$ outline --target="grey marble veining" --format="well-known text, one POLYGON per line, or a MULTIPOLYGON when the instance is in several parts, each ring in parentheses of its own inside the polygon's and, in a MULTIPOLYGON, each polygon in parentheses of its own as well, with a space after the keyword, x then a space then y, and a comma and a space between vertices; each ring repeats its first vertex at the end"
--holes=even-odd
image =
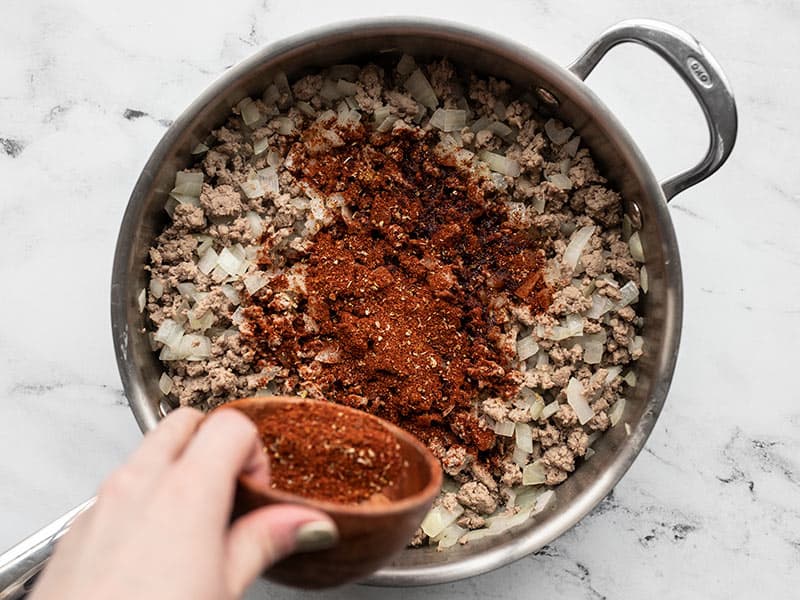
MULTIPOLYGON (((644 16, 671 21, 696 35, 722 63, 736 91, 740 117, 739 141, 730 161, 716 176, 677 197, 671 207, 683 259, 686 294, 685 328, 677 370, 666 408, 644 452, 611 496, 580 524, 542 551, 486 576, 434 588, 394 591, 355 586, 316 596, 322 598, 517 598, 537 596, 592 599, 646 597, 683 598, 796 597, 800 580, 800 393, 795 382, 800 331, 800 174, 795 146, 800 135, 800 4, 789 0, 750 2, 602 2, 497 0, 491 3, 444 1, 299 3, 282 0, 200 3, 141 1, 124 8, 113 2, 5 0, 0 8, 0 224, 0 279, 3 283, 0 330, 0 549, 10 545, 91 494, 99 481, 135 447, 140 437, 122 394, 111 347, 108 307, 110 269, 116 233, 131 187, 155 143, 180 112, 213 78, 261 45, 313 26, 357 16, 416 14, 454 19, 502 33, 567 64, 605 27, 627 17, 644 16)), ((665 65, 641 48, 621 47, 609 55, 588 82, 628 127, 660 177, 683 168, 703 155, 706 129, 691 97, 665 65)), ((293 599, 305 594, 258 582, 247 597, 293 599)))

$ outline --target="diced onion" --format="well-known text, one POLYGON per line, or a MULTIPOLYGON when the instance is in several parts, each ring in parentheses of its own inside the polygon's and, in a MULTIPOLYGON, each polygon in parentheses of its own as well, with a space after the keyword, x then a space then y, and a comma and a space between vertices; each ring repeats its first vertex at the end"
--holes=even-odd
POLYGON ((635 387, 637 384, 637 376, 635 371, 631 370, 622 378, 630 387, 635 387))
POLYGON ((294 122, 291 118, 284 116, 277 116, 273 121, 276 130, 279 134, 284 135, 288 135, 292 134, 296 132, 296 128, 294 122))
POLYGON ((249 199, 253 199, 261 197, 265 193, 259 178, 251 178, 239 184, 242 190, 249 199))
POLYGON ((155 278, 151 278, 149 285, 149 289, 154 298, 159 299, 162 297, 164 290, 164 286, 162 280, 155 278))
POLYGON ((238 293, 232 285, 228 284, 225 284, 220 288, 223 293, 233 305, 238 306, 241 300, 238 293))
POLYGON ((617 307, 621 308, 638 301, 639 294, 638 287, 634 282, 630 281, 620 288, 620 300, 617 307))
POLYGON ((620 374, 622 370, 622 366, 615 366, 607 367, 607 374, 604 383, 607 386, 611 384, 620 374))
POLYGON ((589 225, 578 229, 573 235, 564 253, 562 261, 565 266, 573 272, 576 268, 578 261, 584 249, 595 230, 595 226, 589 225))
POLYGON ((213 247, 214 239, 210 236, 199 234, 195 236, 200 243, 196 250, 198 256, 202 256, 207 250, 213 247))
POLYGON ((437 537, 438 544, 437 549, 442 550, 449 548, 455 545, 463 535, 467 533, 467 529, 461 527, 455 523, 453 523, 443 530, 437 537))
POLYGON ((517 353, 520 361, 524 361, 538 353, 539 347, 533 336, 528 336, 517 341, 517 353))
POLYGON ((487 164, 491 170, 509 176, 516 177, 520 175, 521 171, 519 163, 502 155, 491 152, 487 150, 482 150, 479 154, 479 158, 487 164))
POLYGON ((162 374, 159 380, 159 388, 161 392, 165 395, 169 394, 173 386, 173 381, 166 373, 162 373, 162 374))
POLYGON ((554 119, 549 119, 544 126, 545 132, 548 137, 553 143, 561 145, 568 141, 574 131, 571 127, 559 128, 554 119))
POLYGON ((226 247, 220 252, 217 265, 230 275, 236 275, 239 271, 241 267, 242 259, 234 255, 230 249, 226 247))
POLYGON ((565 190, 571 189, 573 184, 570 178, 560 173, 555 173, 547 177, 547 178, 551 183, 560 189, 565 190))
POLYGON ((604 329, 595 334, 590 334, 584 335, 581 342, 584 351, 583 360, 588 364, 599 364, 602 360, 607 335, 604 329))
POLYGON ((265 137, 261 139, 254 142, 253 145, 254 154, 257 156, 263 153, 269 146, 268 139, 269 138, 265 137))
POLYGON ((594 417, 594 412, 587 401, 582 384, 574 377, 569 380, 566 390, 567 401, 574 410, 578 419, 580 424, 584 425, 594 417))
POLYGON ((250 295, 252 295, 262 288, 267 284, 267 280, 263 276, 262 274, 257 272, 247 276, 243 280, 245 287, 250 295))
POLYGON ((282 162, 280 154, 276 149, 270 149, 267 156, 267 164, 271 167, 275 168, 279 166, 282 162))
POLYGON ((208 275, 217 266, 218 260, 218 254, 213 248, 209 248, 200 258, 197 264, 197 267, 203 274, 208 275))
POLYGON ((514 130, 506 124, 499 121, 492 121, 485 127, 495 135, 501 138, 506 139, 514 134, 514 130))
POLYGON ((359 88, 357 84, 348 81, 344 79, 339 79, 336 84, 338 89, 342 96, 353 96, 357 93, 359 88))
POLYGON ((202 360, 211 357, 211 342, 209 338, 205 336, 196 334, 185 334, 181 340, 178 352, 179 355, 190 361, 202 360))
POLYGON ((438 99, 433 89, 428 80, 420 69, 415 69, 405 82, 404 85, 412 97, 426 107, 432 110, 436 109, 438 105, 438 99))
POLYGON ((645 265, 642 265, 640 272, 640 286, 644 294, 648 293, 649 287, 648 273, 645 265))
POLYGON ((629 243, 630 252, 633 259, 641 263, 645 262, 645 258, 643 249, 640 237, 638 232, 634 232, 631 236, 628 243, 629 243))
POLYGON ((620 397, 615 403, 609 411, 608 414, 609 419, 612 426, 616 426, 620 420, 622 416, 625 409, 626 402, 625 398, 620 397))
POLYGON ((521 468, 523 468, 527 465, 529 460, 530 454, 521 449, 519 446, 515 446, 512 455, 512 461, 521 468))
POLYGON ((309 117, 313 117, 316 116, 316 111, 308 102, 302 101, 297 101, 296 106, 300 112, 309 117))
POLYGON ((643 350, 643 345, 644 341, 642 336, 635 336, 631 341, 628 346, 628 350, 631 355, 640 354, 643 350))
POLYGON ((531 516, 537 514, 541 512, 548 506, 555 496, 555 491, 551 490, 548 490, 543 493, 537 497, 536 502, 531 513, 531 516))
POLYGON ((163 321, 154 335, 154 340, 176 350, 182 338, 184 335, 183 327, 172 319, 167 318, 163 321))
POLYGON ((264 230, 263 221, 260 216, 256 213, 252 211, 248 211, 246 214, 246 218, 252 234, 255 238, 259 238, 263 233, 264 230))
POLYGON ((197 293, 197 289, 194 283, 188 282, 182 282, 177 284, 177 289, 181 295, 188 299, 193 299, 197 293))
POLYGON ((430 124, 434 127, 446 132, 456 131, 461 129, 465 126, 466 118, 466 111, 458 109, 448 109, 438 108, 433 114, 430 120, 430 124))
POLYGON ((412 56, 407 54, 403 54, 400 59, 397 65, 397 69, 398 73, 402 75, 406 75, 413 72, 416 68, 416 64, 415 60, 412 56))
POLYGON ((540 416, 541 419, 546 419, 556 413, 559 409, 559 405, 558 401, 554 401, 546 405, 545 405, 540 416))
POLYGON ((337 100, 343 96, 337 84, 337 82, 326 78, 323 82, 320 92, 320 96, 325 99, 329 101, 337 100))
POLYGON ((506 437, 510 437, 514 435, 515 431, 515 423, 511 421, 497 421, 493 427, 493 431, 498 435, 506 437))
POLYGON ((464 512, 464 508, 460 505, 452 512, 439 505, 430 510, 422 522, 421 527, 424 533, 430 537, 435 537, 441 533, 444 529, 456 521, 464 512))
POLYGON ((546 482, 546 473, 544 465, 540 460, 537 460, 532 463, 524 467, 522 475, 522 484, 525 486, 536 485, 540 485, 546 482))
POLYGON ((204 143, 200 142, 192 149, 191 154, 194 155, 199 155, 204 153, 208 151, 209 147, 204 143))
POLYGON ((280 191, 279 177, 274 166, 270 166, 260 170, 257 172, 264 194, 268 193, 274 195, 278 195, 280 191))
POLYGON ((531 453, 533 449, 532 432, 531 427, 527 423, 517 422, 515 425, 515 438, 516 446, 524 452, 531 453))
POLYGON ((583 334, 583 317, 579 315, 568 315, 563 324, 552 327, 552 334, 548 336, 551 340, 558 341, 573 337, 579 336, 583 334))
POLYGON ((563 150, 568 156, 573 157, 576 155, 580 142, 581 138, 578 136, 576 136, 571 139, 563 146, 563 150))
POLYGON ((237 326, 244 322, 244 311, 240 305, 234 312, 231 317, 232 323, 237 326))
POLYGON ((593 319, 600 319, 605 314, 614 308, 614 303, 609 298, 598 293, 594 293, 592 296, 592 305, 586 313, 586 317, 593 319))
POLYGON ((588 460, 593 456, 596 454, 595 450, 591 449, 593 448, 587 447, 584 456, 584 460, 588 460))
POLYGON ((377 128, 376 128, 378 132, 383 133, 388 132, 394 125, 394 123, 400 118, 396 115, 389 115, 383 120, 377 128))
POLYGON ((238 110, 239 110, 245 125, 249 127, 262 119, 262 115, 256 104, 251 98, 247 97, 240 101, 237 105, 238 110))
POLYGON ((140 314, 143 312, 146 305, 146 289, 143 287, 137 297, 137 303, 140 314))
POLYGON ((630 436, 632 431, 630 424, 627 421, 626 423, 625 421, 624 426, 626 433, 627 436, 630 436))

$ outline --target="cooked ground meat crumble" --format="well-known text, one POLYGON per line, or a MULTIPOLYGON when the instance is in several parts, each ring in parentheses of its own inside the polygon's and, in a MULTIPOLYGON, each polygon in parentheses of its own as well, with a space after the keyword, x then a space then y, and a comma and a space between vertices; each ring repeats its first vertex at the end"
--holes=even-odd
POLYGON ((457 72, 445 59, 419 66, 405 55, 397 65, 339 65, 291 83, 280 73, 259 99, 244 98, 225 123, 195 150, 197 165, 178 174, 167 208, 171 221, 150 248, 150 286, 141 301, 152 324, 151 343, 166 368, 160 388, 179 403, 206 410, 232 399, 260 394, 286 394, 323 398, 358 407, 395 421, 421 437, 440 460, 449 480, 413 544, 436 542, 444 548, 517 523, 535 511, 537 495, 562 482, 592 453, 591 442, 621 418, 627 386, 636 384, 630 365, 642 354, 641 319, 634 307, 648 284, 637 233, 632 234, 618 193, 611 189, 570 127, 536 113, 535 100, 500 80, 457 72), (402 318, 412 299, 429 320, 402 318), (390 352, 407 342, 408 355, 390 352), (366 286, 360 293, 350 291, 350 282, 366 286), (382 372, 382 383, 368 374, 382 372), (364 334, 368 320, 376 330, 364 334))

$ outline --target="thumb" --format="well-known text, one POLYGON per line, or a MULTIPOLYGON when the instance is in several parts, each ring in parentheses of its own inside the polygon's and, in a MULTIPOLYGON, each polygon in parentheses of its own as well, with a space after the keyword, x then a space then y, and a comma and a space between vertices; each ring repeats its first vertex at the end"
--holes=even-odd
POLYGON ((303 552, 326 549, 335 545, 338 540, 338 532, 334 523, 327 515, 313 509, 292 505, 275 505, 256 510, 237 519, 232 525, 228 536, 226 568, 229 586, 238 598, 253 580, 263 571, 279 560, 295 552, 303 552))

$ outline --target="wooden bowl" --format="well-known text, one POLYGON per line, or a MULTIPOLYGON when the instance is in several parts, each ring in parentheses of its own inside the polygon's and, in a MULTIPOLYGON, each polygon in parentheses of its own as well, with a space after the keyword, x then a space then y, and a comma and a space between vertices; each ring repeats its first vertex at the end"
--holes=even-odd
POLYGON ((386 503, 340 504, 306 498, 278 490, 271 490, 265 493, 240 480, 234 507, 234 517, 266 505, 281 503, 291 503, 315 508, 330 516, 338 528, 340 539, 336 546, 327 550, 293 555, 281 561, 264 573, 264 577, 283 584, 304 588, 320 588, 336 586, 364 578, 389 562, 393 556, 405 548, 430 508, 442 485, 442 472, 439 462, 416 437, 388 422, 358 410, 332 403, 288 397, 256 397, 233 401, 224 405, 222 409, 238 409, 258 425, 260 419, 289 404, 317 404, 338 413, 371 419, 390 432, 399 444, 402 456, 407 465, 394 486, 384 492, 390 501, 386 503))

